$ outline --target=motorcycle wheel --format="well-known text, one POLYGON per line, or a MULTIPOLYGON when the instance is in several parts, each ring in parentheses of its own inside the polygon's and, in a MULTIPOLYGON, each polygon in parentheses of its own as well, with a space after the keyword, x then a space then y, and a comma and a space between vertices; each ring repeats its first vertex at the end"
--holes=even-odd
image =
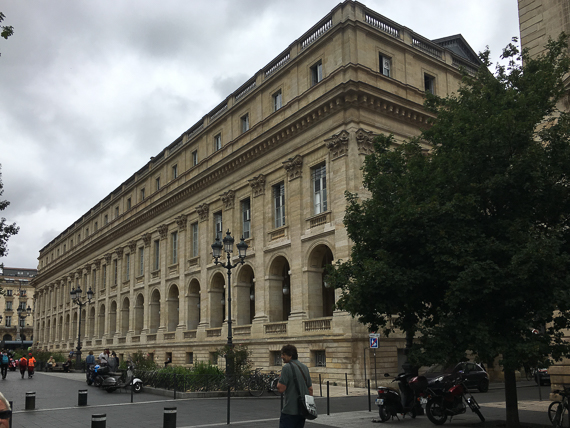
POLYGON ((390 415, 390 414, 384 405, 380 405, 382 406, 379 406, 379 413, 380 421, 383 422, 387 421, 389 419, 390 415))
POLYGON ((481 422, 485 422, 485 418, 484 417, 481 413, 480 411, 480 407, 476 401, 472 396, 468 401, 468 404, 472 411, 477 414, 478 417, 480 418, 481 422))
POLYGON ((134 384, 134 391, 135 393, 139 393, 142 392, 142 383, 138 382, 134 384))
POLYGON ((101 386, 103 382, 103 378, 101 376, 97 376, 94 380, 93 384, 97 387, 101 387, 101 386))
POLYGON ((445 410, 442 406, 441 401, 429 400, 426 406, 426 414, 429 420, 436 425, 442 425, 446 422, 447 418, 447 413, 446 415, 445 410))

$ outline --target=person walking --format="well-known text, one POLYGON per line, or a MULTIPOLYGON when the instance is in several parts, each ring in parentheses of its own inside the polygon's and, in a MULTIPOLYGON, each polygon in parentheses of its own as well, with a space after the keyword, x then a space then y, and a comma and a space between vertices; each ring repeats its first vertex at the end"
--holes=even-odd
POLYGON ((27 370, 27 366, 28 362, 24 355, 22 356, 19 361, 19 367, 21 375, 22 380, 27 370))
POLYGON ((33 356, 31 352, 30 352, 28 356, 28 378, 30 379, 33 377, 34 373, 35 366, 36 360, 33 356))
POLYGON ((3 381, 4 380, 6 379, 9 363, 9 358, 7 352, 4 350, 2 350, 0 362, 0 369, 3 381))
POLYGON ((313 389, 309 371, 306 365, 298 361, 298 354, 295 345, 284 345, 281 350, 281 355, 284 365, 277 386, 277 391, 284 395, 284 405, 280 415, 279 428, 304 428, 305 424, 305 417, 300 414, 300 410, 298 404, 298 397, 301 395, 313 395, 313 389), (293 375, 296 374, 300 391, 296 387, 293 375))

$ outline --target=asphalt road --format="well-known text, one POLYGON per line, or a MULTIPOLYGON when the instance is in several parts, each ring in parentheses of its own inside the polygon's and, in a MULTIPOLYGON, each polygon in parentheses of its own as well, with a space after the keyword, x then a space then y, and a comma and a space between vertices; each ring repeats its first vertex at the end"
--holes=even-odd
MULTIPOLYGON (((7 380, 0 380, 0 390, 14 405, 12 428, 53 427, 90 427, 93 414, 106 414, 106 426, 110 428, 134 426, 138 428, 163 426, 164 407, 177 407, 177 428, 215 427, 227 426, 227 398, 174 399, 145 392, 135 395, 133 404, 130 393, 120 392, 109 393, 94 387, 87 387, 83 374, 65 374, 37 373, 33 379, 21 379, 18 373, 9 372, 7 380), (35 411, 25 410, 26 392, 36 392, 35 411), (80 390, 88 390, 88 406, 78 408, 78 394, 80 390)), ((372 404, 372 412, 368 412, 368 396, 330 397, 330 415, 327 415, 327 398, 315 398, 320 414, 318 420, 307 422, 306 427, 321 428, 360 428, 377 426, 372 420, 378 416, 377 408, 372 404)), ((280 408, 280 398, 275 396, 257 397, 232 397, 230 412, 231 425, 255 428, 268 427, 277 427, 280 408)), ((539 401, 538 388, 527 382, 525 386, 518 388, 520 418, 523 423, 549 426, 546 410, 548 405, 548 388, 542 387, 544 401, 539 401)), ((488 422, 484 426, 501 426, 505 420, 504 391, 497 384, 487 394, 474 393, 488 422)), ((434 427, 424 415, 413 420, 409 418, 389 421, 384 425, 399 425, 411 428, 421 428, 434 427)), ((458 427, 476 425, 481 427, 478 417, 469 411, 465 414, 457 416, 448 424, 458 427)))

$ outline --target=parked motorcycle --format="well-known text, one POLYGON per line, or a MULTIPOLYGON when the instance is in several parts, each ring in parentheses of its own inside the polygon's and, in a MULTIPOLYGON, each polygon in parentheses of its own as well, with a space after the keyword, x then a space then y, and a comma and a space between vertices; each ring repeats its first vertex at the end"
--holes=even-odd
POLYGON ((96 386, 100 388, 104 380, 110 376, 110 371, 108 366, 90 365, 86 372, 87 384, 96 386))
MULTIPOLYGON (((407 373, 401 373, 391 382, 397 382, 399 387, 400 393, 390 388, 382 386, 378 387, 378 396, 376 400, 376 404, 379 409, 380 422, 384 422, 400 413, 405 417, 408 413, 413 419, 418 414, 423 414, 418 399, 419 395, 427 389, 427 379, 423 376, 417 376, 407 373)), ((383 376, 389 377, 388 372, 383 376)))
POLYGON ((461 373, 454 381, 446 385, 441 385, 441 387, 433 387, 429 389, 427 394, 426 413, 429 420, 436 425, 443 425, 449 416, 451 418, 456 415, 465 413, 468 406, 480 418, 481 422, 485 421, 485 417, 481 414, 480 407, 475 399, 469 392, 464 382, 461 373))
POLYGON ((138 378, 134 377, 134 366, 131 364, 129 364, 126 374, 111 374, 110 376, 103 380, 101 387, 105 390, 110 393, 115 391, 118 389, 123 388, 127 389, 133 387, 134 392, 138 393, 142 392, 143 386, 142 380, 138 378))

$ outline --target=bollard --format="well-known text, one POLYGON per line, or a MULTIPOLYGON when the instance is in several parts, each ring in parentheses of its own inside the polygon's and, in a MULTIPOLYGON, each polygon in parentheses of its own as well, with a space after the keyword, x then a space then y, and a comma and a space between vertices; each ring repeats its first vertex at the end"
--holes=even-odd
POLYGON ((36 393, 34 392, 26 392, 25 405, 25 410, 35 410, 35 397, 36 393))
POLYGON ((106 414, 93 414, 92 417, 91 428, 106 428, 106 414))
POLYGON ((87 404, 88 390, 79 390, 78 393, 78 406, 87 406, 87 404))
POLYGON ((368 393, 368 402, 369 412, 371 412, 371 398, 370 383, 370 379, 367 379, 368 393))
POLYGON ((165 407, 164 410, 163 428, 176 428, 176 420, 177 408, 175 407, 165 407))
POLYGON ((328 380, 326 385, 327 387, 327 415, 330 415, 330 383, 328 380))
POLYGON ((346 395, 349 395, 348 384, 348 379, 346 371, 345 373, 345 379, 346 391, 346 395))
POLYGON ((323 397, 322 384, 321 378, 321 374, 319 372, 319 379, 320 393, 320 397, 323 397))

